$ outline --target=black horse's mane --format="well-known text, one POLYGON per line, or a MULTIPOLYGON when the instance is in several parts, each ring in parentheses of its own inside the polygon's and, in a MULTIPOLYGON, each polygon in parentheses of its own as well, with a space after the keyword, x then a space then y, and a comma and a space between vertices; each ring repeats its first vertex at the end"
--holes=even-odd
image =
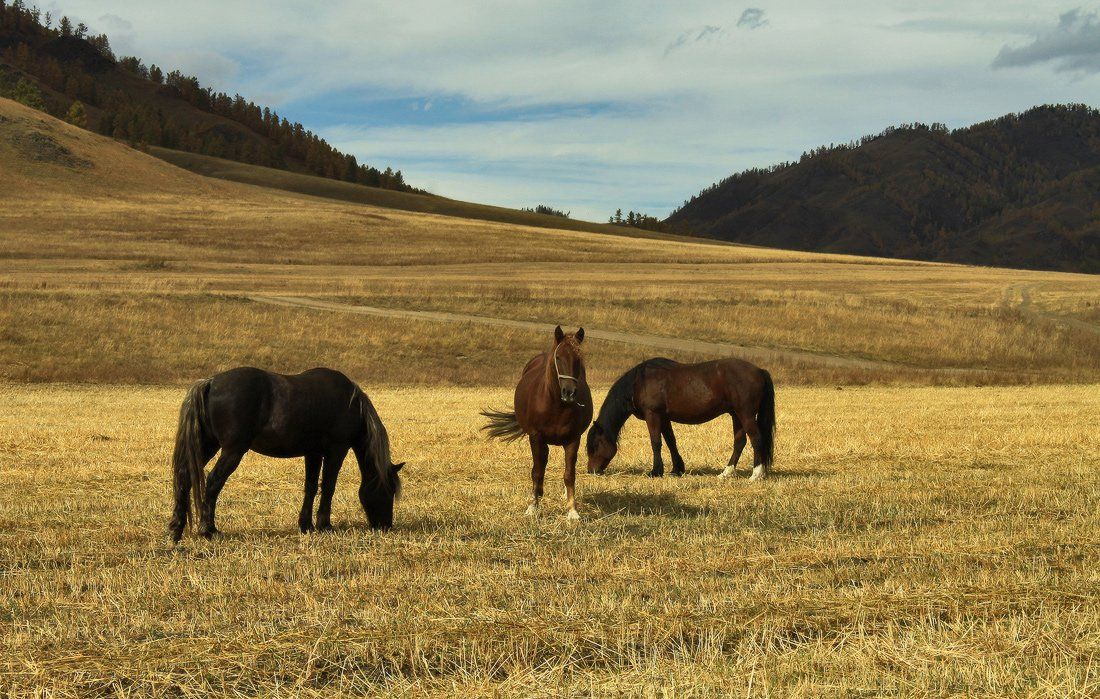
MULTIPOLYGON (((614 382, 603 402, 595 423, 603 433, 613 444, 617 444, 622 427, 633 411, 633 396, 636 379, 649 367, 661 367, 673 365, 675 361, 665 358, 652 358, 644 361, 627 371, 614 382)), ((590 439, 589 445, 593 444, 590 439)))
POLYGON ((395 498, 400 497, 401 486, 400 479, 396 473, 391 473, 391 467, 392 461, 388 433, 370 400, 362 389, 356 386, 353 395, 353 399, 358 398, 359 410, 368 433, 368 449, 377 474, 383 487, 394 494, 395 498))

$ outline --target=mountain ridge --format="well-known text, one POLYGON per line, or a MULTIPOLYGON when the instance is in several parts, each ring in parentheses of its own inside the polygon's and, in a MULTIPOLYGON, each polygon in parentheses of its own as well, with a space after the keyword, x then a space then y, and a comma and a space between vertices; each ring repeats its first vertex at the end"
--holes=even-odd
POLYGON ((1100 112, 1085 105, 1046 105, 952 131, 941 125, 908 124, 848 144, 813 150, 795 162, 737 173, 703 190, 666 218, 667 228, 728 241, 794 249, 985 265, 1100 273, 1100 112))

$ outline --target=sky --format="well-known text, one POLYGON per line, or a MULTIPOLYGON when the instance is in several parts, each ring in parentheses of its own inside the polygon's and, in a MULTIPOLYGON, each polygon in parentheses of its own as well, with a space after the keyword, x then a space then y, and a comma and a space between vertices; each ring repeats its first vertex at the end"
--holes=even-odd
POLYGON ((45 10, 85 22, 96 33, 107 33, 116 52, 194 75, 205 85, 270 106, 366 163, 403 170, 407 182, 447 197, 514 207, 546 204, 588 220, 605 220, 617 207, 663 217, 693 194, 736 171, 796 159, 805 151, 913 121, 963 126, 1046 103, 1081 102, 1100 107, 1100 5, 1040 1, 818 2, 773 0, 652 2, 517 0, 494 2, 329 0, 322 2, 207 0, 165 3, 154 0, 66 0, 38 4, 45 10))

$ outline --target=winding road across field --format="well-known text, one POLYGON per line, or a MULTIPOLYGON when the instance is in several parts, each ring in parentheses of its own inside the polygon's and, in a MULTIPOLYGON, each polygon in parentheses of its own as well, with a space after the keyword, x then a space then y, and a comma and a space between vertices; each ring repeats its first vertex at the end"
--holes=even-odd
POLYGON ((1035 285, 1031 284, 1018 283, 1007 286, 1004 291, 1001 302, 1002 308, 1019 310, 1023 314, 1082 330, 1094 334, 1100 335, 1100 325, 1079 319, 1060 315, 1038 309, 1032 304, 1031 292, 1035 285), (1017 295, 1019 296, 1019 303, 1015 303, 1017 295))
MULTIPOLYGON (((850 369, 921 369, 916 367, 885 361, 773 348, 658 336, 585 327, 586 337, 671 351, 691 352, 704 355, 727 356, 732 354, 766 365, 778 358, 811 364, 850 369)), ((546 323, 440 311, 411 310, 336 303, 313 298, 294 296, 255 295, 248 297, 251 301, 268 304, 392 318, 403 318, 450 323, 470 323, 544 332, 551 332, 554 326, 546 323)), ((967 369, 962 370, 938 369, 936 371, 983 371, 967 369)))

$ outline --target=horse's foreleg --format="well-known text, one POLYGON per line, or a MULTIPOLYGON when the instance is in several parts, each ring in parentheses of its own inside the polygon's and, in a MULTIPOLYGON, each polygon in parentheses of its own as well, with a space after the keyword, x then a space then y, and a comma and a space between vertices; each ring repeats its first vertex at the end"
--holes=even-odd
POLYGON ((543 491, 545 472, 549 450, 547 445, 535 434, 529 437, 533 463, 531 475, 532 476, 533 496, 526 513, 526 515, 537 515, 543 491))
POLYGON ((216 503, 221 490, 227 480, 237 468, 247 449, 224 449, 208 475, 205 489, 204 510, 201 516, 199 534, 207 538, 213 536, 217 531, 215 524, 216 503))
POLYGON ((345 446, 345 448, 332 450, 324 454, 321 479, 321 492, 320 501, 317 512, 317 530, 326 531, 332 529, 331 518, 331 504, 333 495, 335 491, 338 475, 348 450, 345 446))
POLYGON ((734 445, 732 454, 726 467, 718 476, 720 478, 734 476, 736 471, 736 466, 743 451, 747 443, 746 433, 741 423, 736 414, 732 414, 732 418, 734 433, 734 445))
POLYGON ((669 447, 673 465, 672 476, 682 476, 685 471, 685 464, 677 448, 675 437, 673 432, 671 420, 665 415, 662 422, 662 434, 669 447))
POLYGON ((305 475, 303 503, 299 515, 299 527, 302 534, 313 530, 313 506, 318 487, 318 483, 322 465, 322 456, 318 454, 308 454, 305 458, 305 475))
POLYGON ((575 490, 576 463, 581 440, 579 439, 564 446, 564 479, 566 499, 566 518, 572 520, 579 520, 580 517, 576 510, 575 490))
POLYGON ((661 437, 662 420, 661 416, 654 412, 646 412, 645 419, 650 435, 651 446, 653 453, 653 468, 650 474, 651 477, 660 477, 664 475, 664 469, 661 451, 662 446, 661 437))

